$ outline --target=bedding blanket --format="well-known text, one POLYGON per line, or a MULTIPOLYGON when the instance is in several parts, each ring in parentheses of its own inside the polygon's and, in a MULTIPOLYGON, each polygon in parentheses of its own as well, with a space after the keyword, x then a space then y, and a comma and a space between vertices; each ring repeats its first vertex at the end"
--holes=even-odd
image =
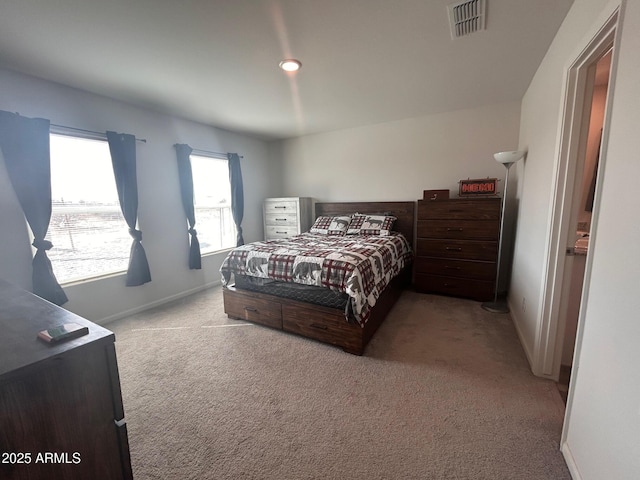
POLYGON ((307 233, 285 239, 256 242, 238 247, 231 251, 224 261, 220 269, 223 285, 227 285, 231 279, 231 274, 243 275, 288 282, 319 286, 346 293, 350 298, 349 306, 356 321, 362 326, 366 323, 372 307, 384 289, 412 258, 411 248, 406 238, 396 231, 387 236, 368 235, 364 236, 331 236, 307 233))

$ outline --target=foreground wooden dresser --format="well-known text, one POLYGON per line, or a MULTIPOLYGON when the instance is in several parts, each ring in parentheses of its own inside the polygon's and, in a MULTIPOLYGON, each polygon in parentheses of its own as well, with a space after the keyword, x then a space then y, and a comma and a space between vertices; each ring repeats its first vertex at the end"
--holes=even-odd
POLYGON ((113 333, 0 279, 0 325, 2 346, 0 350, 0 479, 54 480, 97 479, 132 479, 132 473, 116 357, 113 333), (72 321, 89 327, 87 335, 55 345, 49 345, 36 338, 39 331, 72 321))
POLYGON ((416 256, 414 266, 414 286, 418 292, 442 294, 470 298, 480 301, 490 300, 494 296, 500 223, 501 198, 486 198, 435 200, 419 200, 417 214, 417 233, 416 256))

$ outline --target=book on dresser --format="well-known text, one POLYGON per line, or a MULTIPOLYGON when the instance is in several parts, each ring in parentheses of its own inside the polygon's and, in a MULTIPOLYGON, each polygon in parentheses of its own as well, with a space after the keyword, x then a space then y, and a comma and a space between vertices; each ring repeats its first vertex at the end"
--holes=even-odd
POLYGON ((497 271, 497 262, 500 227, 501 199, 497 197, 490 198, 472 198, 440 200, 418 200, 416 256, 414 264, 414 286, 417 292, 449 295, 474 299, 480 301, 486 301, 493 298, 497 271))
POLYGON ((281 197, 277 198, 268 198, 264 200, 263 207, 264 233, 265 240, 271 240, 281 238, 285 238, 309 231, 313 222, 312 213, 312 199, 308 197, 281 197))

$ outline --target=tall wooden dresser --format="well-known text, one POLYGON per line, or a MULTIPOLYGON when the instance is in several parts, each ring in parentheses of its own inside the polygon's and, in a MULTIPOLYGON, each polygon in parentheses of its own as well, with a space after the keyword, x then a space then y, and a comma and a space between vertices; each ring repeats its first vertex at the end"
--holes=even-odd
POLYGON ((0 279, 0 324, 2 345, 0 352, 0 478, 10 480, 24 479, 39 480, 132 479, 132 473, 113 333, 99 326, 0 279), (74 322, 89 327, 89 333, 81 337, 51 345, 36 338, 39 331, 70 322, 74 322))
POLYGON ((416 257, 414 264, 414 286, 418 292, 441 294, 470 298, 480 301, 487 301, 493 298, 495 286, 500 223, 501 199, 496 197, 486 198, 434 200, 418 200, 416 257))
POLYGON ((264 230, 265 240, 269 240, 288 237, 308 231, 311 227, 312 223, 312 199, 308 197, 283 197, 281 198, 268 198, 264 200, 263 207, 264 230))

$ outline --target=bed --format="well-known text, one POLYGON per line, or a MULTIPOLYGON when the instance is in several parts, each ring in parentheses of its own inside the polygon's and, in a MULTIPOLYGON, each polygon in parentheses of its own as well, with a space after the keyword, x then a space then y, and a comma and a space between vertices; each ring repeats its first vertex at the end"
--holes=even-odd
MULTIPOLYGON (((317 203, 315 207, 316 222, 310 232, 285 240, 252 243, 232 250, 221 267, 225 313, 231 318, 249 321, 335 345, 352 354, 362 355, 366 346, 411 279, 412 247, 414 232, 415 202, 347 202, 343 203, 317 203), (332 217, 337 221, 343 216, 357 213, 361 217, 372 215, 367 221, 384 216, 396 217, 390 232, 384 231, 385 225, 359 224, 350 233, 364 233, 365 235, 332 235, 315 227, 324 227, 318 219, 332 217), (369 235, 380 227, 383 235, 369 235), (313 261, 324 266, 322 271, 318 271, 313 261), (301 259, 293 255, 302 252, 307 256, 301 259), (378 270, 381 264, 378 258, 384 261, 384 270, 378 270)), ((353 222, 345 228, 355 227, 353 222)))

